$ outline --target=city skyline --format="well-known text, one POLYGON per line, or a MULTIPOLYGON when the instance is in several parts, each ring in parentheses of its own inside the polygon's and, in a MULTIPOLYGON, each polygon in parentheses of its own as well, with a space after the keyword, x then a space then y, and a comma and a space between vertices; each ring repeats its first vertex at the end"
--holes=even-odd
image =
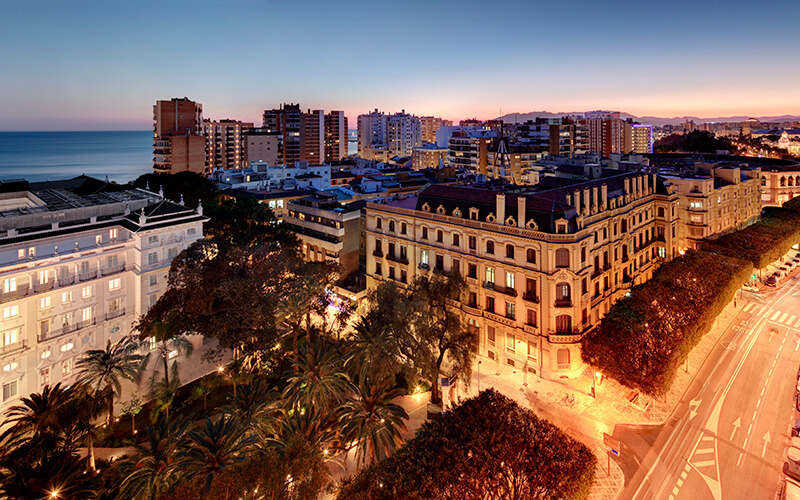
POLYGON ((566 5, 541 5, 519 2, 486 5, 478 2, 440 3, 432 6, 416 1, 405 5, 315 2, 224 5, 188 3, 117 5, 87 1, 76 6, 50 2, 8 5, 0 22, 0 44, 12 48, 0 56, 4 69, 0 130, 142 130, 151 128, 153 101, 186 96, 204 105, 204 117, 258 122, 262 111, 297 101, 305 109, 344 110, 353 127, 357 115, 376 109, 438 116, 455 121, 468 118, 488 119, 514 112, 614 109, 640 116, 800 115, 800 98, 792 84, 800 75, 800 69, 789 65, 781 48, 795 46, 800 38, 791 23, 800 13, 800 4, 783 0, 757 11, 744 2, 706 3, 672 2, 646 6, 619 0, 608 5, 579 1, 566 5))

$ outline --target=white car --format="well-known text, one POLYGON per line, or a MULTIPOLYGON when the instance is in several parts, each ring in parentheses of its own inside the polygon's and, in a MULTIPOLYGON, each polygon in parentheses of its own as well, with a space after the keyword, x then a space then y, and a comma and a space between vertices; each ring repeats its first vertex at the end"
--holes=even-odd
POLYGON ((757 292, 759 291, 757 287, 750 285, 742 285, 742 287, 741 287, 743 291, 753 292, 757 292))

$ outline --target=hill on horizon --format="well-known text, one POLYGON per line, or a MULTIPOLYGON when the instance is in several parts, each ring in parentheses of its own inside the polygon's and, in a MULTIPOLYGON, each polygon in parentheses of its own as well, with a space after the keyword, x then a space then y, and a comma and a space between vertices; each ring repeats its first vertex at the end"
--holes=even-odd
MULTIPOLYGON (((743 115, 737 116, 706 118, 702 118, 694 116, 671 117, 671 118, 664 117, 644 116, 640 117, 624 112, 620 112, 621 119, 626 119, 630 118, 639 122, 656 126, 671 125, 677 125, 685 122, 687 119, 696 123, 713 122, 739 122, 747 120, 752 117, 743 115)), ((496 118, 504 120, 507 123, 521 123, 528 120, 533 120, 537 118, 558 118, 567 115, 583 114, 585 111, 558 112, 556 113, 546 111, 534 111, 525 113, 508 113, 496 118)), ((783 115, 779 116, 764 116, 754 117, 763 122, 771 122, 800 121, 800 116, 796 115, 783 115)))

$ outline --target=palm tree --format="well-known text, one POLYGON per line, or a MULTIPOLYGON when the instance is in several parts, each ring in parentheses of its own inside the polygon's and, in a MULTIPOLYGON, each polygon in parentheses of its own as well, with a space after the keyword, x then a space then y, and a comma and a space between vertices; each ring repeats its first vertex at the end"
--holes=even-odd
POLYGON ((348 371, 353 379, 363 379, 367 377, 382 378, 386 376, 393 376, 400 372, 404 365, 399 358, 399 350, 396 341, 391 332, 391 327, 385 321, 381 321, 376 314, 369 312, 357 320, 346 342, 346 349, 349 355, 346 363, 348 371))
POLYGON ((120 469, 124 477, 120 486, 121 498, 125 499, 148 500, 153 500, 168 490, 178 478, 175 467, 178 448, 190 423, 188 418, 180 417, 172 420, 165 418, 161 419, 152 425, 148 424, 146 428, 146 435, 147 439, 144 445, 136 444, 134 454, 120 462, 120 469))
POLYGON ((70 390, 71 397, 65 406, 65 413, 66 417, 62 425, 69 430, 69 434, 85 436, 90 468, 96 470, 94 447, 94 438, 95 422, 105 409, 104 396, 83 383, 79 383, 70 390))
MULTIPOLYGON (((193 345, 186 336, 180 334, 176 323, 157 320, 152 323, 149 328, 143 335, 151 337, 156 341, 159 351, 159 356, 163 364, 165 384, 168 388, 170 385, 170 370, 168 361, 170 353, 174 351, 185 354, 188 358, 193 352, 193 345)), ((177 371, 177 360, 173 364, 173 370, 177 371)), ((145 365, 149 360, 149 353, 145 360, 145 365)))
POLYGON ((183 479, 190 480, 195 480, 204 482, 204 488, 200 498, 205 498, 210 490, 214 478, 228 467, 234 464, 244 461, 247 457, 254 441, 254 437, 245 437, 244 428, 237 419, 223 414, 215 423, 209 416, 205 420, 205 428, 187 433, 186 439, 180 452, 180 459, 176 467, 183 479))
POLYGON ((134 336, 126 336, 113 346, 109 340, 105 349, 89 350, 76 362, 76 367, 80 369, 78 380, 89 384, 98 392, 102 391, 108 399, 108 406, 107 425, 111 422, 114 412, 114 396, 121 393, 121 381, 125 379, 138 383, 144 358, 139 352, 140 343, 134 336))
POLYGON ((46 498, 89 499, 97 498, 102 489, 103 483, 101 478, 98 474, 92 473, 86 474, 84 460, 73 454, 60 452, 49 455, 38 461, 12 464, 4 460, 0 463, 0 498, 4 498, 20 500, 40 500, 46 498))
POLYGON ((58 382, 55 386, 45 386, 40 393, 34 393, 25 398, 21 398, 21 404, 10 407, 5 413, 6 419, 4 423, 6 428, 0 436, 0 441, 7 447, 14 447, 30 439, 40 443, 43 448, 52 449, 60 447, 69 440, 69 436, 65 436, 63 427, 66 411, 71 395, 69 390, 63 388, 58 382))
POLYGON ((167 419, 169 419, 169 411, 177 391, 181 386, 176 363, 173 363, 172 367, 173 371, 173 375, 170 380, 166 375, 160 378, 158 370, 153 372, 150 381, 149 396, 155 403, 150 417, 156 417, 159 413, 164 412, 167 419))
POLYGON ((318 339, 312 344, 307 344, 301 349, 299 359, 291 361, 292 368, 287 370, 286 379, 287 384, 283 394, 291 408, 307 408, 312 407, 321 412, 328 411, 347 394, 351 393, 353 389, 349 377, 343 368, 344 358, 339 347, 323 339, 318 339))
POLYGON ((391 378, 386 377, 375 383, 367 379, 358 384, 355 398, 347 400, 340 409, 340 421, 344 427, 343 432, 346 442, 356 442, 356 462, 360 467, 368 461, 373 463, 384 459, 403 443, 403 435, 407 430, 405 422, 409 417, 404 408, 392 401, 404 394, 403 389, 392 389, 391 378))

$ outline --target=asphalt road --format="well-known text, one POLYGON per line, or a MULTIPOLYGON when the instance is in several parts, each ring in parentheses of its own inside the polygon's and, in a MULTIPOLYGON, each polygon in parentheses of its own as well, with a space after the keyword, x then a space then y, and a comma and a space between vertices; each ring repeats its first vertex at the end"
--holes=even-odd
POLYGON ((775 499, 783 476, 781 471, 791 436, 791 427, 795 417, 795 388, 800 360, 800 280, 792 280, 780 289, 765 293, 765 300, 751 300, 739 308, 739 313, 707 359, 669 420, 662 426, 615 426, 614 434, 624 445, 620 464, 626 474, 626 486, 619 498, 640 500, 659 499, 731 500, 775 499))

